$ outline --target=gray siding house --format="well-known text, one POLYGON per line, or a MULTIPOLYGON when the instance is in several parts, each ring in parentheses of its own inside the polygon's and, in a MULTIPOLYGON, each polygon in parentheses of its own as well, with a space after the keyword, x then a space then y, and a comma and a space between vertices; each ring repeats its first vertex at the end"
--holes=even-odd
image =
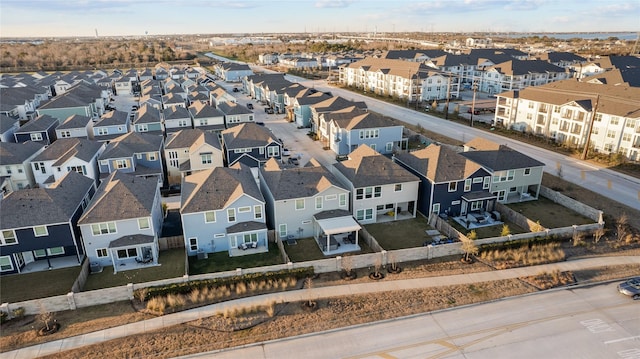
POLYGON ((99 169, 102 176, 113 172, 117 170, 121 172, 133 173, 137 176, 144 177, 154 177, 161 182, 163 178, 163 161, 161 156, 163 143, 163 137, 152 134, 134 132, 130 132, 115 139, 109 143, 104 151, 99 158, 99 169))

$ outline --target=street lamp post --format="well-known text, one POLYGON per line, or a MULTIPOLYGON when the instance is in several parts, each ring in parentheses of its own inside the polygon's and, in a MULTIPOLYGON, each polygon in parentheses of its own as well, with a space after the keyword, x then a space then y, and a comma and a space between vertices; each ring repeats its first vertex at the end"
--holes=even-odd
POLYGON ((472 104, 470 118, 470 126, 473 127, 473 117, 475 110, 476 93, 477 91, 478 86, 476 81, 475 80, 472 86, 473 94, 472 100, 472 104))

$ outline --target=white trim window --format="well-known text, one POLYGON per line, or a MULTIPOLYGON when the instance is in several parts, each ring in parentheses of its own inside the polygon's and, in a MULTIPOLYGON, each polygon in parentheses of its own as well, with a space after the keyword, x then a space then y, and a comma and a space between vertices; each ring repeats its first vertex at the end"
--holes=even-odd
POLYGON ((30 139, 33 141, 42 141, 43 139, 43 137, 41 133, 31 133, 30 135, 30 139))
POLYGON ((228 222, 235 222, 236 220, 236 213, 235 208, 230 208, 228 209, 227 210, 228 222))
POLYGON ((432 203, 432 208, 431 213, 439 214, 440 210, 440 203, 434 203, 433 205, 432 203))
POLYGON ((146 218, 139 218, 138 220, 138 224, 139 230, 143 230, 151 228, 150 227, 150 222, 148 217, 144 217, 146 218))
POLYGON ((386 152, 391 152, 393 149, 393 142, 390 142, 386 143, 386 152))
POLYGON ((239 212, 237 213, 244 213, 251 212, 251 207, 249 206, 242 206, 244 207, 239 207, 237 211, 239 212))
POLYGON ((305 200, 303 199, 296 199, 295 202, 295 210, 304 210, 305 208, 305 200))
POLYGON ((64 247, 60 246, 61 247, 57 247, 47 248, 47 252, 49 256, 60 255, 64 254, 65 252, 64 247))
POLYGON ((472 179, 465 179, 464 188, 464 192, 467 192, 471 191, 472 185, 472 179))
POLYGON ((97 248, 96 251, 96 256, 99 258, 109 257, 109 252, 107 248, 97 248))
POLYGON ((254 206, 254 219, 261 219, 263 218, 262 211, 262 207, 261 205, 258 205, 254 206))
POLYGON ((339 207, 343 207, 347 206, 347 195, 346 193, 342 193, 340 194, 339 195, 339 207))
POLYGON ((271 146, 267 147, 267 156, 270 157, 278 157, 280 154, 279 147, 277 146, 271 146))
POLYGON ((448 183, 448 192, 456 192, 457 190, 457 182, 455 181, 453 181, 448 183))
POLYGON ((322 209, 323 207, 323 197, 321 196, 317 196, 315 199, 315 209, 322 209))
POLYGON ((278 228, 279 228, 279 237, 286 237, 287 235, 287 224, 280 224, 278 228))
POLYGON ((491 180, 491 176, 485 176, 483 182, 483 189, 489 189, 490 187, 491 180))
POLYGON ((11 260, 10 256, 0 256, 0 272, 13 271, 14 269, 13 264, 11 260))
POLYGON ((117 233, 116 223, 114 222, 107 222, 103 223, 91 224, 92 233, 94 236, 110 234, 117 233))
POLYGON ((356 219, 359 220, 372 220, 374 211, 373 208, 369 208, 365 209, 361 209, 356 211, 356 219))
POLYGON ((523 175, 525 176, 529 176, 531 173, 531 168, 525 168, 524 171, 523 175))
POLYGON ((7 245, 16 244, 18 243, 16 237, 15 231, 13 230, 2 230, 0 233, 0 245, 7 245))
POLYGON ((137 248, 129 248, 125 249, 121 249, 117 250, 117 255, 118 259, 124 259, 136 257, 138 256, 137 252, 137 248))
POLYGON ((198 249, 198 241, 196 237, 193 237, 189 238, 189 247, 190 251, 197 251, 198 249))
POLYGON ((37 226, 33 227, 34 236, 37 237, 47 236, 48 234, 48 230, 46 226, 37 226))
POLYGON ((395 184, 394 187, 394 192, 401 192, 402 190, 402 184, 395 184))
POLYGON ((205 223, 212 223, 216 222, 216 215, 215 211, 208 211, 204 213, 205 223))

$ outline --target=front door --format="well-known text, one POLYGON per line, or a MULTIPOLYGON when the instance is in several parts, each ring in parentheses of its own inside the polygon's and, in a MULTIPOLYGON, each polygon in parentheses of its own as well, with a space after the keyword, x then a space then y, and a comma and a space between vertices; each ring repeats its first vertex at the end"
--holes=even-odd
POLYGON ((22 254, 25 264, 27 264, 31 263, 35 261, 34 256, 32 251, 27 251, 29 252, 22 252, 22 254))
POLYGON ((25 264, 24 259, 22 253, 15 253, 14 255, 14 259, 16 263, 18 268, 22 268, 24 265, 25 264))

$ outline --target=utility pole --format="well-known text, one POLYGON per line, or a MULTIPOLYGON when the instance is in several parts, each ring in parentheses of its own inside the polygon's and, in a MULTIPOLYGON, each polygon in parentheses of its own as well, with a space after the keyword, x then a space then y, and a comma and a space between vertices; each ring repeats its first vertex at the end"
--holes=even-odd
POLYGON ((581 156, 582 161, 587 159, 590 143, 590 139, 592 132, 594 122, 597 114, 597 110, 599 102, 600 95, 598 93, 595 103, 592 114, 591 113, 590 119, 587 130, 587 135, 583 152, 581 156))
POLYGON ((473 93, 472 104, 470 118, 470 126, 473 127, 473 117, 475 110, 476 93, 478 88, 478 85, 476 80, 474 80, 472 87, 473 93))
POLYGON ((450 87, 451 77, 451 73, 448 73, 447 82, 446 100, 445 105, 444 112, 445 110, 445 118, 447 121, 448 117, 450 98, 450 87))

